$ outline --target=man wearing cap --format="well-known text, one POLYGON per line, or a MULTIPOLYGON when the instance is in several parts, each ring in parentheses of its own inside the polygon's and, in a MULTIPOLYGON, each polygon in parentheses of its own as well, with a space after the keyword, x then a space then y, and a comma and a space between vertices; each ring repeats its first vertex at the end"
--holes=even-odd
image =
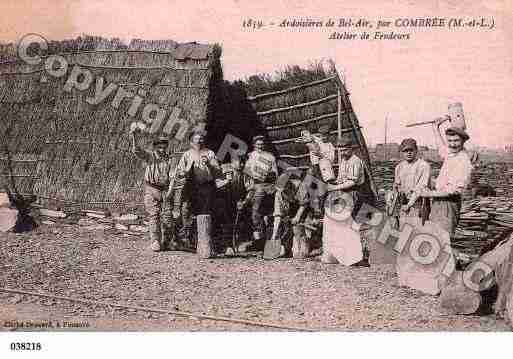
POLYGON ((168 142, 168 137, 158 137, 153 142, 153 149, 152 151, 141 148, 136 137, 140 130, 136 128, 131 132, 132 146, 132 150, 135 155, 146 163, 144 178, 144 201, 145 209, 148 215, 149 227, 149 235, 151 242, 150 248, 154 251, 158 251, 168 249, 169 245, 174 241, 174 225, 172 213, 172 206, 167 193, 174 176, 174 169, 176 162, 167 154, 168 142))
MULTIPOLYGON (((319 205, 320 201, 318 197, 314 197, 314 192, 309 190, 307 183, 310 183, 305 177, 314 175, 312 168, 308 168, 302 180, 300 180, 297 172, 292 171, 281 174, 276 182, 276 190, 273 215, 274 221, 272 239, 278 239, 279 233, 284 231, 281 230, 283 218, 290 217, 290 223, 294 236, 304 236, 310 240, 314 231, 316 230, 322 216, 322 211, 319 205)), ((307 239, 308 253, 312 244, 307 239)))
POLYGON ((269 152, 263 150, 265 145, 263 136, 254 136, 253 141, 254 151, 250 152, 244 168, 244 172, 247 176, 246 186, 248 193, 244 201, 239 202, 238 207, 243 208, 250 200, 252 203, 252 213, 251 213, 253 228, 253 237, 257 246, 263 243, 265 230, 264 217, 268 211, 267 204, 272 203, 275 191, 274 184, 278 176, 277 163, 275 157, 269 152))
POLYGON ((342 191, 351 193, 355 207, 354 210, 354 214, 357 213, 361 204, 359 193, 361 187, 365 181, 365 173, 363 161, 358 156, 354 154, 352 146, 353 146, 352 140, 344 136, 338 143, 338 149, 340 152, 341 159, 340 157, 339 169, 336 184, 332 184, 328 185, 328 191, 334 193, 342 191))
POLYGON ((328 195, 326 199, 323 234, 323 254, 321 261, 327 263, 331 263, 335 245, 342 250, 343 255, 336 260, 346 265, 350 265, 360 263, 363 259, 363 254, 359 234, 352 229, 352 221, 347 218, 339 219, 338 216, 339 207, 343 209, 346 213, 350 211, 350 215, 353 220, 357 220, 357 215, 362 203, 360 193, 361 189, 365 182, 365 174, 364 165, 361 159, 353 153, 352 142, 350 138, 344 137, 339 141, 337 145, 340 155, 339 170, 336 184, 327 184, 328 195))
POLYGON ((204 146, 206 132, 203 130, 196 130, 191 133, 189 140, 190 142, 190 149, 183 154, 177 166, 177 176, 185 182, 182 192, 182 215, 186 240, 190 240, 190 236, 192 223, 192 215, 207 214, 212 215, 213 206, 215 199, 216 186, 215 180, 221 176, 222 171, 214 152, 204 146))
POLYGON ((416 141, 410 137, 402 141, 399 148, 402 155, 403 159, 395 168, 394 188, 398 193, 398 198, 399 202, 402 206, 400 216, 419 217, 421 209, 421 201, 416 194, 420 190, 428 188, 431 172, 430 164, 418 157, 418 149, 416 141))
POLYGON ((429 219, 437 223, 451 235, 453 235, 459 220, 459 214, 461 207, 462 195, 469 185, 471 180, 472 166, 471 157, 464 148, 464 144, 470 137, 463 128, 452 126, 448 127, 445 131, 446 142, 442 136, 440 126, 446 119, 439 119, 433 125, 433 130, 440 154, 444 161, 437 179, 434 190, 424 189, 418 191, 418 195, 432 199, 431 210, 429 219))

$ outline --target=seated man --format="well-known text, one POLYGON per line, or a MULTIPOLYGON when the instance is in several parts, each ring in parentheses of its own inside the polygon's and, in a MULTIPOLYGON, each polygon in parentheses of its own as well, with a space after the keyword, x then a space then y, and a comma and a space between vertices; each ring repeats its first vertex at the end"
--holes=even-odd
MULTIPOLYGON (((285 246, 285 252, 290 252, 291 248, 294 257, 305 257, 309 254, 310 249, 313 245, 310 240, 312 237, 312 232, 316 232, 321 216, 320 199, 315 200, 306 186, 305 182, 295 178, 292 173, 284 173, 277 180, 273 215, 274 221, 272 239, 278 239, 279 234, 287 233, 287 226, 292 225, 292 232, 294 235, 292 246, 289 240, 282 244, 285 246), (284 223, 283 218, 291 218, 290 223, 284 223), (303 241, 302 245, 298 246, 298 241, 303 241)), ((314 171, 311 167, 304 176, 313 175, 314 171)))

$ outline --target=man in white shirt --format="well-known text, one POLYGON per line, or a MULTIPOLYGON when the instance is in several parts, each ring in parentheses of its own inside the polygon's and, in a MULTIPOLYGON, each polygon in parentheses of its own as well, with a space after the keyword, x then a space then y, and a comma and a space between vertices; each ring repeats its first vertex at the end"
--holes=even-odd
POLYGON ((398 199, 403 206, 400 215, 402 216, 418 217, 420 213, 420 201, 415 193, 428 187, 431 173, 431 169, 429 163, 418 157, 418 149, 416 141, 410 137, 402 141, 399 149, 404 159, 396 166, 395 171, 394 186, 398 193, 398 199))
POLYGON ((250 152, 244 168, 244 172, 247 176, 246 187, 248 193, 245 200, 237 203, 240 210, 251 201, 252 203, 251 215, 253 227, 253 235, 256 247, 262 246, 264 242, 265 225, 264 220, 264 216, 269 212, 266 204, 273 201, 275 190, 275 182, 278 176, 278 172, 276 159, 273 154, 264 150, 265 144, 263 136, 260 135, 253 138, 254 151, 250 152))
MULTIPOLYGON (((182 216, 184 225, 185 237, 190 240, 190 233, 193 215, 206 214, 212 215, 214 204, 216 189, 215 180, 221 176, 222 172, 220 165, 213 151, 204 146, 206 132, 202 130, 197 130, 192 133, 190 137, 190 149, 183 154, 177 166, 176 172, 178 178, 185 182, 182 192, 182 216)), ((169 190, 171 193, 172 189, 170 186, 169 190)))
POLYGON ((429 219, 438 224, 452 236, 458 224, 463 193, 470 184, 472 168, 471 156, 464 148, 464 143, 470 138, 464 129, 454 126, 449 127, 445 131, 446 142, 442 136, 440 126, 443 120, 438 120, 433 125, 433 129, 441 157, 444 159, 434 190, 425 189, 417 191, 420 196, 432 199, 431 211, 429 219))
POLYGON ((368 266, 368 262, 364 260, 360 234, 352 228, 353 220, 358 221, 357 216, 362 204, 362 199, 360 194, 362 187, 365 183, 365 171, 363 161, 353 153, 353 144, 351 138, 342 138, 338 144, 339 150, 341 155, 338 176, 336 184, 327 184, 328 194, 325 203, 325 211, 323 223, 323 253, 321 261, 325 263, 336 263, 337 261, 345 265, 364 265, 368 266), (345 212, 349 211, 352 219, 346 218, 338 218, 341 208, 345 212), (332 260, 336 257, 336 261, 332 260))

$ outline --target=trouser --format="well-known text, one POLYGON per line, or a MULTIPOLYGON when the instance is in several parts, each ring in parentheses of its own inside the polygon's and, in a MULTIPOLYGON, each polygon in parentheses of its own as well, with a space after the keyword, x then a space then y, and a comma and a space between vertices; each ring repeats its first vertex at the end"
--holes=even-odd
POLYGON ((429 219, 438 224, 442 228, 449 233, 450 236, 453 236, 459 221, 460 212, 462 203, 461 196, 450 196, 452 197, 440 198, 433 198, 431 206, 431 210, 429 219))
POLYGON ((163 198, 166 191, 150 185, 146 184, 144 190, 144 203, 148 221, 149 223, 149 236, 151 241, 157 241, 161 248, 165 248, 169 243, 174 241, 174 221, 172 213, 172 206, 171 199, 164 201, 163 198))
POLYGON ((207 214, 212 216, 213 212, 216 191, 215 182, 209 182, 201 184, 194 183, 188 188, 181 209, 185 233, 185 237, 190 240, 193 217, 202 214, 207 214))
POLYGON ((264 216, 272 213, 272 208, 271 204, 274 198, 275 189, 274 184, 262 183, 260 184, 255 184, 254 189, 253 201, 252 206, 252 213, 251 215, 255 239, 262 239, 265 230, 264 216))

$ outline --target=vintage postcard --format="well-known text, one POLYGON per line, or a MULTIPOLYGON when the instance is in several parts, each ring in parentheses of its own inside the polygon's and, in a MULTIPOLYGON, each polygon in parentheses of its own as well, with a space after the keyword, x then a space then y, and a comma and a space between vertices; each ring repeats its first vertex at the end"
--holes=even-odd
MULTIPOLYGON (((133 0, 7 1, 0 3, 0 329, 3 333, 54 332, 78 333, 104 331, 215 332, 372 332, 511 331, 513 319, 513 102, 513 4, 509 1, 405 1, 258 1, 224 0, 209 4, 198 1, 133 0)), ((9 341, 7 352, 44 350, 44 342, 9 341)))

